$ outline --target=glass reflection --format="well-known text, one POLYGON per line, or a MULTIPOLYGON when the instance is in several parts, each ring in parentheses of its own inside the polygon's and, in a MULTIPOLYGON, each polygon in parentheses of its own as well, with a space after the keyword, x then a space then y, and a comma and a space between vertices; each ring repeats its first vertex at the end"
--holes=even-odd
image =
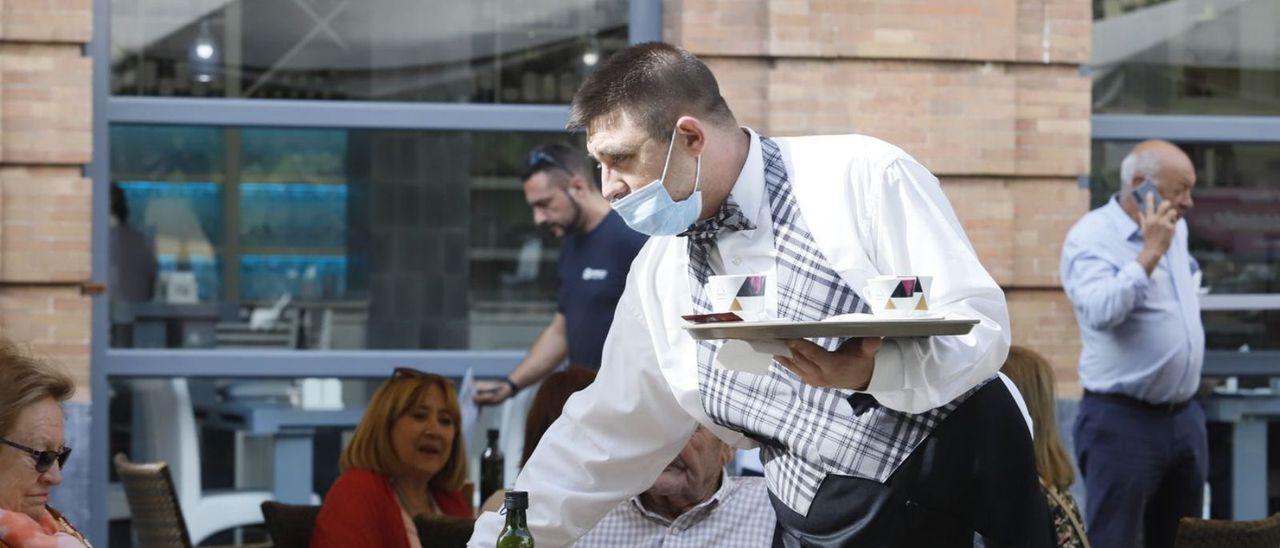
POLYGON ((1092 72, 1094 111, 1100 113, 1243 114, 1275 115, 1280 109, 1280 39, 1275 31, 1280 15, 1280 2, 1264 0, 1094 0, 1092 72))
MULTIPOLYGON (((116 347, 252 348, 321 349, 524 348, 555 312, 557 240, 536 230, 518 178, 526 152, 536 144, 570 139, 562 133, 423 131, 306 130, 263 128, 162 127, 119 125, 111 127, 111 174, 128 205, 128 228, 138 233, 139 246, 155 255, 153 295, 130 298, 119 279, 112 283, 112 340, 116 347)), ((124 265, 118 272, 139 272, 124 265)), ((112 243, 113 254, 125 247, 112 243)))
POLYGON ((272 0, 257 2, 210 0, 176 3, 159 0, 112 0, 112 93, 119 95, 494 103, 567 103, 585 75, 604 58, 628 44, 628 0, 478 0, 463 2, 404 0, 272 0))

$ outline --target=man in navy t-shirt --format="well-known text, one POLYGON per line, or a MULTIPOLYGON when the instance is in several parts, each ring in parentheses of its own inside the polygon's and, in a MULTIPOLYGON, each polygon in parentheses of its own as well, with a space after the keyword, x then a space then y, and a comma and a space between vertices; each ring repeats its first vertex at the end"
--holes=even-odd
POLYGON ((595 184, 584 154, 566 145, 552 144, 538 147, 530 152, 523 181, 526 200, 532 209, 535 223, 562 239, 558 270, 560 280, 557 311, 551 322, 538 337, 527 355, 503 381, 477 381, 474 399, 478 404, 497 404, 512 396, 522 388, 545 378, 567 358, 571 366, 599 369, 604 341, 611 325, 617 303, 624 289, 629 267, 648 237, 633 230, 614 212, 595 184))

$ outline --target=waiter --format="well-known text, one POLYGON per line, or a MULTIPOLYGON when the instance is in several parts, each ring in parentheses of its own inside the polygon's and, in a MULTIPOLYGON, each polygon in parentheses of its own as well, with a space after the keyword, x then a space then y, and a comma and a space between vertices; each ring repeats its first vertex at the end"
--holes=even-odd
MULTIPOLYGON (((613 507, 647 488, 699 424, 738 447, 759 445, 777 525, 775 546, 995 546, 1038 547, 1052 545, 1048 512, 1036 475, 1028 425, 1010 388, 995 375, 1011 344, 1004 295, 981 265, 934 176, 900 149, 872 138, 856 135, 771 139, 739 126, 706 65, 681 48, 650 42, 617 52, 584 82, 571 105, 569 127, 586 129, 590 154, 602 165, 605 198, 634 229, 653 236, 634 262, 606 343, 599 377, 591 387, 571 399, 517 480, 516 489, 530 492, 529 526, 540 547, 569 545, 613 507), (768 273, 778 293, 768 312, 788 320, 813 320, 866 309, 855 289, 880 274, 933 274, 930 309, 980 320, 968 335, 909 339, 790 340, 791 358, 777 358, 765 376, 727 370, 714 364, 720 341, 694 341, 682 328, 681 315, 710 311, 704 285, 711 274, 768 273)), ((492 546, 503 520, 494 513, 479 518, 471 547, 492 546)))
POLYGON ((557 310, 552 320, 535 341, 527 355, 506 378, 500 381, 477 381, 474 399, 478 404, 493 405, 512 397, 521 389, 547 377, 567 358, 572 366, 599 369, 603 345, 631 263, 646 240, 645 236, 630 229, 602 197, 582 152, 564 144, 547 144, 530 150, 522 179, 525 196, 537 225, 562 239, 558 267, 560 284, 557 296, 557 310))

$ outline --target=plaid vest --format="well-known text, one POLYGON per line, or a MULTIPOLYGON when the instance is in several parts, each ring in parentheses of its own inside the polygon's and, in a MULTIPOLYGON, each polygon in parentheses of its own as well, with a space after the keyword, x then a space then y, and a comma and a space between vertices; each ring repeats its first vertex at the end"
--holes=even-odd
MULTIPOLYGON (((802 382, 794 373, 774 362, 767 376, 725 370, 714 365, 714 358, 723 341, 699 341, 697 351, 699 390, 704 409, 716 424, 739 431, 759 442, 770 493, 800 515, 807 515, 811 502, 828 473, 884 481, 951 411, 978 388, 972 389, 946 405, 921 414, 909 414, 885 408, 867 394, 848 390, 812 387, 802 382)), ((833 315, 867 310, 854 290, 832 269, 814 241, 794 197, 779 147, 771 139, 760 137, 764 163, 765 186, 773 224, 776 267, 777 308, 777 317, 797 321, 817 321, 833 315)), ((708 260, 715 238, 688 237, 689 266, 695 314, 712 310, 704 288, 712 271, 708 260)), ((844 339, 824 338, 813 341, 829 351, 837 349, 844 339)), ((726 206, 736 209, 727 199, 726 206)))

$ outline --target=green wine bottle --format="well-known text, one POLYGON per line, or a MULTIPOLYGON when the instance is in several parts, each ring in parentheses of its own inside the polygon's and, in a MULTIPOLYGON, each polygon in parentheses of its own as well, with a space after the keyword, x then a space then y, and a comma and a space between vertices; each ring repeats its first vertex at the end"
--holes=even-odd
POLYGON ((504 457, 499 447, 499 432, 496 428, 487 430, 488 438, 488 445, 481 457, 480 500, 486 502, 493 493, 504 487, 504 457))
POLYGON ((528 493, 523 491, 507 491, 505 495, 504 508, 506 516, 506 523, 497 540, 496 548, 531 548, 535 546, 533 538, 528 528, 526 518, 526 510, 528 506, 528 493))

